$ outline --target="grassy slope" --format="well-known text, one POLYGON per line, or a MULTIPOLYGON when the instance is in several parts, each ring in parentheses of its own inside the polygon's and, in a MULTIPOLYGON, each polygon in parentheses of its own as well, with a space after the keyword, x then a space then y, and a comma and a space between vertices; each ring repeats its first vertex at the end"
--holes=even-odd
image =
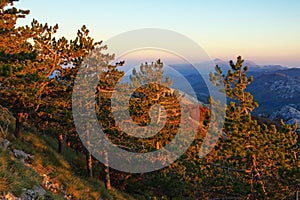
MULTIPOLYGON (((23 191, 24 193, 24 188, 31 188, 35 185, 41 185, 43 181, 43 174, 47 174, 52 179, 57 180, 65 185, 67 193, 72 195, 77 199, 99 199, 99 197, 106 199, 134 199, 134 198, 122 192, 115 189, 108 192, 105 188, 103 182, 96 179, 90 179, 86 178, 82 175, 84 171, 84 165, 85 159, 83 154, 77 154, 72 149, 65 147, 62 156, 56 152, 57 142, 52 137, 41 135, 37 133, 30 133, 33 131, 24 131, 24 134, 22 138, 17 140, 8 135, 7 139, 13 143, 6 152, 0 148, 0 193, 10 192, 19 197, 23 191), (34 156, 34 159, 30 165, 25 165, 19 160, 15 159, 11 151, 13 149, 19 149, 34 156)), ((54 199, 63 199, 62 194, 54 194, 49 191, 46 192, 54 199)))

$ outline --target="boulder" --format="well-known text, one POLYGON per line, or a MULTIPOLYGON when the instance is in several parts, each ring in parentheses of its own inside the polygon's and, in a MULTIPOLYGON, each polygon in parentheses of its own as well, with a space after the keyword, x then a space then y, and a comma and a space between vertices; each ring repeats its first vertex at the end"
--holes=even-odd
POLYGON ((44 197, 45 194, 46 196, 46 191, 40 186, 35 185, 32 189, 30 189, 26 190, 26 192, 22 194, 21 199, 22 200, 34 200, 38 198, 39 197, 44 197))
POLYGON ((26 192, 22 194, 21 199, 22 200, 35 200, 38 196, 38 195, 35 191, 31 190, 27 190, 26 192))
POLYGON ((14 156, 19 159, 23 162, 28 161, 34 158, 33 157, 33 156, 29 154, 25 153, 25 152, 20 150, 14 149, 13 152, 14 156))
POLYGON ((34 190, 39 196, 43 196, 47 193, 46 192, 43 188, 43 187, 35 185, 32 190, 34 190))
POLYGON ((11 144, 11 142, 6 139, 3 139, 1 142, 1 146, 0 147, 5 150, 7 150, 7 149, 11 144))

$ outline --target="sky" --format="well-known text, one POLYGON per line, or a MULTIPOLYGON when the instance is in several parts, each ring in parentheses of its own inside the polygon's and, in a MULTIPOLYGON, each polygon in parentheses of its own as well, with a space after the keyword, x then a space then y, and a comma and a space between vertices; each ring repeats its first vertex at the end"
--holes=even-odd
POLYGON ((225 60, 235 59, 239 55, 246 59, 261 65, 270 64, 279 64, 288 67, 300 67, 300 0, 294 0, 192 0, 80 0, 53 0, 49 1, 41 0, 22 0, 14 5, 19 8, 29 9, 32 13, 25 19, 20 20, 19 25, 30 24, 33 18, 43 23, 55 24, 58 23, 60 27, 58 35, 67 37, 71 39, 75 37, 78 29, 84 24, 89 28, 92 37, 96 39, 105 41, 116 35, 132 30, 144 28, 155 28, 172 30, 186 36, 194 41, 204 49, 211 59, 218 58, 225 60))

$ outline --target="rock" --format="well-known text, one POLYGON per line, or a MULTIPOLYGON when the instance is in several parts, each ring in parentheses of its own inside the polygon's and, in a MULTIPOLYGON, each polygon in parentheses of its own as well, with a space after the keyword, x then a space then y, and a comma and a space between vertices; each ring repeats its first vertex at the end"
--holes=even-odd
POLYGON ((22 200, 35 200, 36 199, 38 195, 35 191, 31 190, 27 190, 26 192, 22 194, 21 199, 22 200))
POLYGON ((46 193, 46 191, 40 186, 35 185, 32 190, 36 191, 39 196, 44 196, 46 193))
POLYGON ((6 139, 3 139, 1 142, 1 148, 3 148, 4 150, 8 150, 7 149, 11 144, 11 142, 6 139))
POLYGON ((15 157, 21 159, 22 162, 28 161, 34 158, 33 157, 33 156, 29 154, 25 153, 25 152, 20 150, 14 149, 13 152, 15 157))
POLYGON ((46 196, 46 191, 40 186, 35 185, 32 189, 27 190, 26 192, 22 194, 21 199, 22 200, 34 200, 38 198, 39 197, 44 197, 45 194, 46 196))

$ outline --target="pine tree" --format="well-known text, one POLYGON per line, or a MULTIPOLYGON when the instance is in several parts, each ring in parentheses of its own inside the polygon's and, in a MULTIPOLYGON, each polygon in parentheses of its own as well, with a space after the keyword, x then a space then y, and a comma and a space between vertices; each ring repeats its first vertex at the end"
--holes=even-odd
POLYGON ((270 126, 264 125, 260 126, 256 120, 252 119, 251 112, 259 105, 253 100, 253 96, 245 90, 254 78, 245 76, 248 69, 245 65, 244 67, 242 58, 238 56, 236 64, 230 61, 231 68, 226 75, 222 71, 217 65, 215 74, 211 74, 211 80, 216 84, 221 84, 224 79, 225 93, 229 100, 226 110, 226 117, 223 131, 226 138, 221 140, 213 153, 213 162, 209 164, 214 167, 212 171, 215 177, 222 177, 222 182, 215 178, 213 184, 219 186, 223 189, 218 191, 228 194, 236 195, 252 199, 263 198, 282 198, 286 191, 285 186, 292 190, 295 188, 295 182, 292 184, 283 184, 287 178, 280 177, 280 171, 285 170, 294 172, 299 164, 297 157, 292 155, 297 151, 295 127, 282 124, 282 128, 278 130, 274 125, 270 126), (272 193, 275 189, 283 191, 280 193, 272 193), (223 170, 227 170, 225 174, 223 170))
POLYGON ((0 3, 0 56, 1 54, 0 60, 1 64, 15 63, 15 62, 19 63, 28 58, 33 58, 36 56, 31 54, 31 50, 29 45, 27 41, 31 36, 32 34, 29 27, 16 27, 16 23, 18 19, 24 18, 29 14, 29 10, 24 10, 13 7, 14 3, 18 0, 2 0, 0 3))
MULTIPOLYGON (((148 111, 149 107, 148 105, 152 105, 160 102, 162 98, 163 98, 167 95, 172 93, 169 88, 172 84, 172 80, 169 77, 165 78, 164 75, 163 63, 158 59, 156 62, 141 64, 139 71, 134 68, 131 77, 130 75, 131 82, 132 80, 133 87, 137 88, 133 96, 139 99, 143 99, 143 105, 139 105, 141 111, 147 113, 141 114, 145 116, 144 117, 148 115, 148 111)), ((159 107, 157 111, 152 115, 156 117, 156 123, 160 123, 161 119, 161 107, 159 107)), ((149 123, 149 117, 146 121, 146 123, 149 123)), ((132 109, 133 111, 138 109, 132 109)))
MULTIPOLYGON (((5 61, 6 71, 6 77, 2 77, 2 82, 1 93, 3 96, 3 104, 11 109, 15 115, 16 119, 16 126, 15 137, 21 137, 21 127, 22 123, 28 116, 34 119, 34 115, 38 114, 40 106, 44 103, 43 98, 49 94, 51 86, 56 79, 48 79, 55 71, 62 71, 62 64, 66 62, 75 64, 81 60, 96 44, 88 35, 89 32, 84 25, 81 30, 78 31, 77 38, 73 41, 69 41, 65 38, 56 39, 54 36, 58 29, 58 25, 50 26, 47 23, 43 25, 34 19, 30 26, 15 28, 17 32, 24 41, 22 45, 23 48, 27 48, 28 53, 22 50, 21 53, 15 52, 5 57, 16 58, 9 61, 5 61)), ((14 39, 15 35, 11 33, 8 38, 14 39)), ((18 41, 14 41, 13 43, 20 45, 18 41)), ((9 41, 3 41, 7 43, 9 41)))
MULTIPOLYGON (((105 124, 110 124, 111 120, 107 114, 110 108, 107 102, 108 102, 115 85, 118 81, 120 77, 122 77, 124 73, 117 70, 117 65, 112 65, 108 64, 113 60, 114 56, 115 55, 105 54, 102 52, 108 47, 99 45, 97 48, 93 49, 87 57, 83 61, 82 66, 83 68, 77 74, 80 78, 80 86, 77 87, 75 96, 72 97, 76 99, 76 106, 84 109, 90 105, 95 106, 96 111, 100 122, 104 128, 104 132, 106 133, 105 124), (96 100, 96 105, 94 105, 94 102, 86 102, 89 97, 88 95, 94 95, 96 100), (97 84, 93 86, 95 90, 89 91, 87 94, 86 88, 92 87, 92 82, 97 84)), ((92 161, 93 163, 92 155, 90 151, 97 146, 92 142, 98 141, 100 145, 106 145, 92 134, 90 134, 90 129, 94 125, 89 122, 80 131, 84 134, 83 145, 86 147, 84 151, 86 155, 86 160, 88 176, 92 176, 92 161)), ((111 188, 110 180, 109 163, 109 156, 107 151, 102 151, 104 152, 99 152, 104 155, 105 161, 103 164, 103 170, 105 186, 109 191, 111 188)), ((86 116, 83 116, 76 120, 82 120, 81 123, 86 124, 86 116)))
MULTIPOLYGON (((47 121, 49 125, 57 128, 56 136, 57 136, 59 145, 58 151, 61 152, 61 148, 64 138, 68 138, 68 135, 74 135, 75 133, 72 116, 72 103, 71 103, 73 87, 76 74, 84 59, 92 50, 101 44, 101 42, 93 42, 93 39, 88 36, 89 31, 84 25, 81 30, 78 30, 77 37, 73 40, 69 41, 63 38, 57 42, 55 47, 53 47, 51 52, 52 56, 45 62, 53 63, 57 62, 56 66, 52 68, 56 73, 55 77, 47 79, 48 80, 42 83, 43 91, 42 90, 39 99, 39 103, 35 109, 39 118, 47 121), (58 59, 52 61, 51 58, 58 59)), ((40 124, 34 124, 37 126, 40 124)), ((53 76, 52 69, 51 71, 53 76)))
POLYGON ((28 10, 23 10, 13 7, 14 0, 1 1, 0 6, 0 13, 1 11, 0 20, 0 66, 1 96, 4 100, 1 104, 7 107, 10 107, 13 112, 16 119, 16 128, 15 135, 18 136, 21 134, 21 127, 22 121, 24 117, 24 102, 18 97, 20 96, 18 92, 15 92, 16 88, 10 83, 12 79, 19 79, 20 75, 24 77, 23 81, 31 80, 34 79, 34 75, 32 76, 27 76, 23 73, 19 73, 23 68, 25 63, 32 61, 36 59, 37 53, 33 50, 33 46, 27 40, 37 33, 33 33, 28 26, 24 27, 16 27, 16 23, 18 19, 23 18, 30 13, 28 10), (8 105, 7 101, 15 102, 15 105, 8 105), (13 93, 13 95, 8 95, 13 93))

